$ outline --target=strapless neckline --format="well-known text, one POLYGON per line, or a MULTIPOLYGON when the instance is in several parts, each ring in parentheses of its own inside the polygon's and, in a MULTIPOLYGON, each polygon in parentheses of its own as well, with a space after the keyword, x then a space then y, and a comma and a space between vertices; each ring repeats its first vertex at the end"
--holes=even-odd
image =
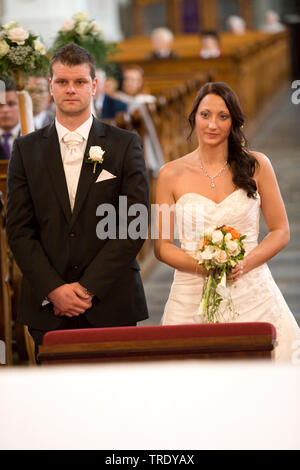
MULTIPOLYGON (((245 191, 241 188, 239 188, 235 190, 218 203, 213 200, 202 195, 198 193, 193 192, 189 192, 184 194, 177 199, 176 204, 179 203, 180 200, 187 196, 194 195, 205 200, 210 202, 216 206, 220 206, 221 205, 232 197, 234 194, 239 192, 240 191, 245 191)), ((257 193, 257 197, 260 198, 259 193, 257 193)))

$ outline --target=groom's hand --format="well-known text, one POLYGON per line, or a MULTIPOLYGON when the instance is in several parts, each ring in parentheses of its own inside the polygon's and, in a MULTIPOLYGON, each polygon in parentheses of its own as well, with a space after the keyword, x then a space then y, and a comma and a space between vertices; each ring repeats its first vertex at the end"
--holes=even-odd
POLYGON ((92 296, 86 293, 86 290, 78 283, 74 283, 70 284, 65 284, 55 289, 48 294, 48 299, 53 303, 54 307, 54 314, 60 316, 64 315, 70 317, 77 316, 83 313, 92 306, 92 296))

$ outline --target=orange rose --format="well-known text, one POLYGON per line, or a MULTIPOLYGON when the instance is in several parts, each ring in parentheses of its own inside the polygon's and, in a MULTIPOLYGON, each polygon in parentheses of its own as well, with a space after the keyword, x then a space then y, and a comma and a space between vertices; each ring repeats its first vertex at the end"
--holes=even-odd
POLYGON ((241 235, 237 230, 232 227, 228 226, 224 226, 223 229, 224 230, 225 230, 230 233, 231 233, 233 239, 237 239, 241 237, 241 235))
POLYGON ((237 230, 233 229, 232 228, 231 233, 233 239, 237 239, 241 237, 241 235, 237 230))

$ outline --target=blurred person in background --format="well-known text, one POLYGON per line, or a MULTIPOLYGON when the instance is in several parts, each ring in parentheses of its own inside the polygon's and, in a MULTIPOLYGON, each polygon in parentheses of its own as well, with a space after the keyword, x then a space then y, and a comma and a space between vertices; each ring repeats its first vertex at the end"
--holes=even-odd
POLYGON ((5 86, 5 104, 0 104, 0 160, 9 160, 14 140, 20 135, 19 112, 19 107, 17 94, 15 86, 12 81, 4 80, 5 86))
POLYGON ((48 80, 44 77, 29 76, 27 83, 26 89, 30 95, 32 100, 34 120, 35 131, 49 124, 54 120, 55 116, 55 111, 51 107, 52 99, 49 91, 48 80))
POLYGON ((214 31, 204 31, 201 35, 201 49, 199 54, 201 58, 205 59, 212 58, 216 58, 220 56, 221 55, 220 42, 219 35, 214 31))
POLYGON ((138 108, 140 104, 151 103, 155 103, 156 99, 154 96, 143 92, 144 88, 144 71, 140 66, 136 65, 131 65, 123 69, 123 79, 122 88, 118 95, 119 99, 129 104, 128 105, 130 113, 131 112, 138 108))
POLYGON ((108 90, 107 85, 107 77, 105 71, 101 69, 96 69, 96 75, 98 82, 96 90, 96 94, 94 100, 94 112, 95 116, 99 119, 114 119, 118 112, 127 112, 128 107, 126 103, 107 93, 108 90))
POLYGON ((114 67, 111 74, 107 74, 104 87, 105 87, 105 93, 110 96, 116 99, 118 99, 118 92, 122 89, 123 79, 123 72, 122 68, 118 63, 114 63, 113 66, 114 67))
POLYGON ((236 15, 232 15, 227 19, 227 23, 228 29, 231 33, 238 35, 242 35, 245 34, 246 30, 246 24, 245 20, 241 17, 236 15))
POLYGON ((130 113, 132 113, 137 110, 139 111, 146 130, 143 143, 148 167, 152 173, 155 178, 164 162, 164 158, 160 143, 158 138, 156 129, 152 119, 148 105, 155 106, 156 99, 155 96, 149 94, 143 93, 144 87, 144 72, 142 68, 137 65, 132 65, 123 69, 123 78, 122 89, 118 94, 119 98, 128 104, 128 109, 130 113))
POLYGON ((272 10, 267 10, 265 14, 265 24, 262 29, 267 32, 274 33, 276 33, 285 30, 284 24, 280 23, 280 18, 277 12, 276 12, 272 10))
POLYGON ((151 39, 153 50, 148 59, 172 59, 177 57, 177 54, 173 51, 172 46, 173 48, 174 35, 169 29, 161 27, 162 28, 157 28, 152 31, 151 35, 151 39))

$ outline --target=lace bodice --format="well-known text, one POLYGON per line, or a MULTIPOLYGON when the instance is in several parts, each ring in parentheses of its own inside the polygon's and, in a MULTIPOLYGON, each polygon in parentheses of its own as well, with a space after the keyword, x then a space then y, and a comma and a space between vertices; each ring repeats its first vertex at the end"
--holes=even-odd
POLYGON ((256 199, 249 198, 243 189, 237 189, 222 201, 217 203, 197 193, 187 193, 180 197, 176 203, 176 215, 178 234, 183 249, 190 252, 196 249, 196 243, 199 239, 202 233, 215 228, 224 224, 231 226, 238 230, 242 234, 247 236, 244 242, 247 253, 257 245, 259 230, 260 202, 260 197, 258 193, 256 199))

